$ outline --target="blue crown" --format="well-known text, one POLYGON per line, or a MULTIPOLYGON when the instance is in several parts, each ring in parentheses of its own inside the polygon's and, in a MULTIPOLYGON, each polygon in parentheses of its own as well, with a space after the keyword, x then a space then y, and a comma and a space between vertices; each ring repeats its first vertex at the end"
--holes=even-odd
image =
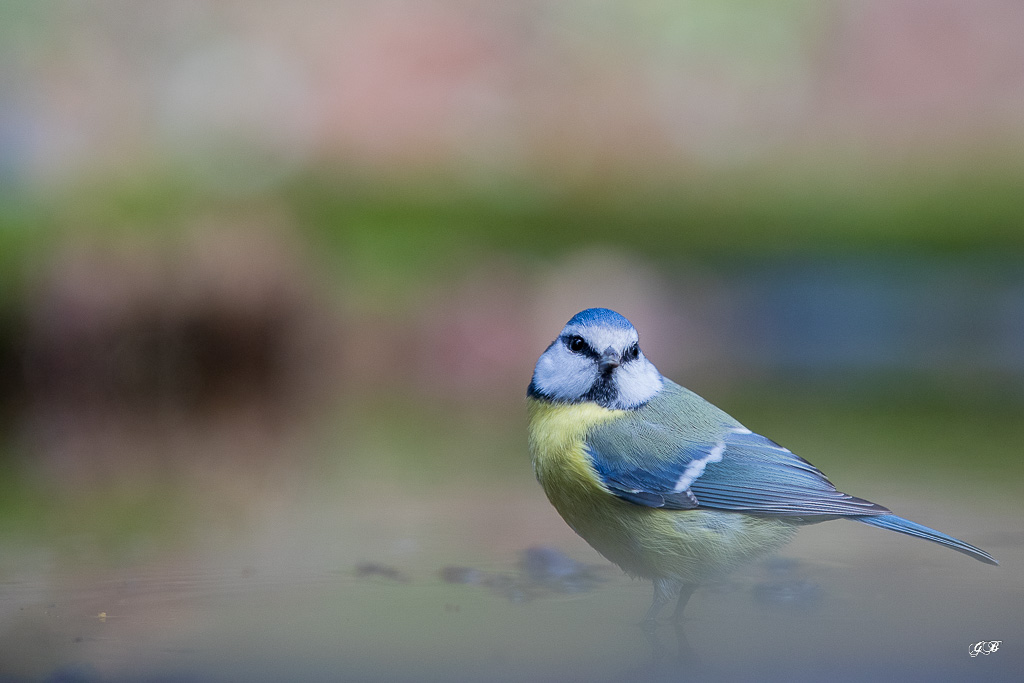
POLYGON ((578 313, 569 320, 567 325, 590 326, 595 326, 599 325, 624 329, 633 329, 633 326, 628 319, 616 312, 605 308, 589 308, 578 313))

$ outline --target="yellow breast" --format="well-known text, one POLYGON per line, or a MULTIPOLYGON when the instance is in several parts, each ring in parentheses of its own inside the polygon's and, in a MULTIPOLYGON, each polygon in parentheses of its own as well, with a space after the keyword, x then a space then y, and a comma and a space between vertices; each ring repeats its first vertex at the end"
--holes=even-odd
POLYGON ((594 428, 624 415, 625 411, 611 410, 592 403, 570 404, 555 404, 528 398, 530 445, 535 473, 546 491, 551 486, 567 486, 571 489, 582 488, 609 493, 598 477, 584 449, 584 442, 588 433, 594 428))

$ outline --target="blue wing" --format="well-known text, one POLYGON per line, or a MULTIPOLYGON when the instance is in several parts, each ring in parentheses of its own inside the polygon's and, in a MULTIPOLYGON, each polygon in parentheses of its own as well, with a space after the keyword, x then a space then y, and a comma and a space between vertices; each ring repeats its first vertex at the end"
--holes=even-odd
POLYGON ((669 509, 706 508, 787 517, 806 522, 842 517, 942 544, 990 564, 999 563, 985 551, 950 536, 892 514, 887 508, 838 491, 816 467, 774 442, 743 427, 731 417, 682 387, 667 381, 661 393, 643 407, 618 420, 607 423, 588 436, 585 444, 595 471, 612 494, 637 505, 669 509))
POLYGON ((648 421, 639 415, 597 430, 587 440, 587 449, 597 474, 612 493, 635 504, 673 509, 711 508, 769 515, 801 517, 880 515, 891 512, 880 505, 842 493, 813 465, 772 441, 744 428, 715 408, 713 414, 702 416, 697 429, 684 431, 677 425, 648 421))

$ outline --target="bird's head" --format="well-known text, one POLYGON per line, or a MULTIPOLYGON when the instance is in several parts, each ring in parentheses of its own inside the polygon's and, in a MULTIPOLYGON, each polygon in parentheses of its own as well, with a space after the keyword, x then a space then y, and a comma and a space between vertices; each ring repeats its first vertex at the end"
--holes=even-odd
POLYGON ((637 331, 625 317, 609 309, 592 308, 580 312, 572 318, 538 360, 528 392, 530 396, 561 403, 595 402, 607 408, 626 409, 639 407, 651 399, 662 388, 663 378, 639 348, 637 331))

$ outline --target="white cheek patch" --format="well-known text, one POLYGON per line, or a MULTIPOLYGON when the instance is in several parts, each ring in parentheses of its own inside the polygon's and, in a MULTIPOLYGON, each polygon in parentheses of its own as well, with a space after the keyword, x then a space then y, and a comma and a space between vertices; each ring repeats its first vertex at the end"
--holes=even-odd
POLYGON ((617 407, 625 408, 636 407, 648 401, 662 389, 663 379, 656 367, 641 355, 638 359, 625 363, 615 370, 616 385, 618 390, 617 407))
POLYGON ((556 343, 541 356, 537 364, 533 379, 535 384, 542 394, 561 400, 576 400, 588 391, 598 376, 596 365, 591 359, 570 352, 560 343, 556 343))

